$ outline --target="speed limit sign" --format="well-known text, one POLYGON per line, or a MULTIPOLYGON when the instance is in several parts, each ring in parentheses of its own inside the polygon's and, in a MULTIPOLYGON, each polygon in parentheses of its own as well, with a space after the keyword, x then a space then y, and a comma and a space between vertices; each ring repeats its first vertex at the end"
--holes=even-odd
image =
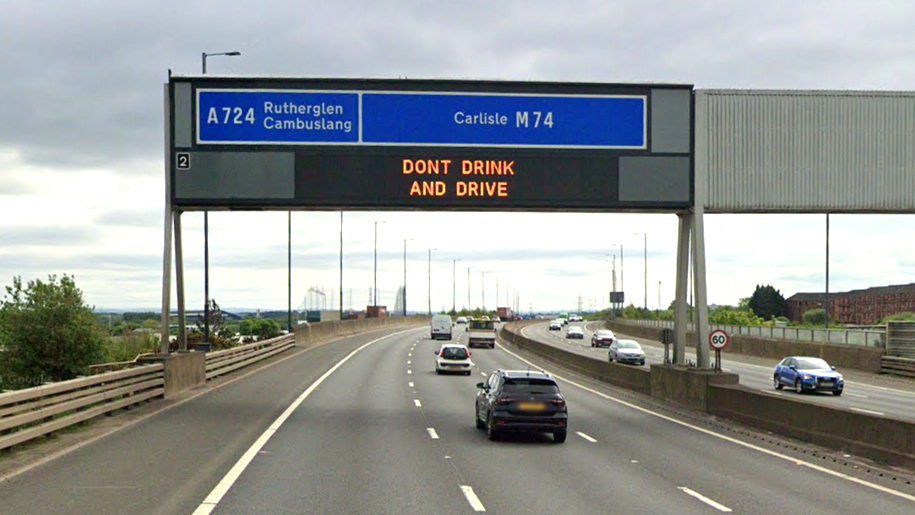
POLYGON ((724 330, 718 329, 710 333, 709 338, 709 342, 712 349, 720 350, 728 346, 730 342, 730 337, 724 330))

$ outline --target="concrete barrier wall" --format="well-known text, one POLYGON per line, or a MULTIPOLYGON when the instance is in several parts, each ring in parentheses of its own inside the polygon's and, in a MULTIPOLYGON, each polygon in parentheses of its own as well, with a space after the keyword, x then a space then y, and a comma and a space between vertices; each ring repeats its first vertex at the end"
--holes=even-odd
POLYGON ((378 329, 411 326, 409 325, 430 324, 431 318, 427 316, 410 316, 406 317, 371 318, 367 319, 322 322, 306 325, 299 325, 294 327, 296 347, 311 347, 323 344, 332 339, 339 337, 350 336, 378 329))
MULTIPOLYGON (((520 336, 520 326, 514 324, 506 324, 500 332, 500 338, 557 363, 612 384, 644 393, 664 402, 673 402, 743 424, 825 447, 850 453, 892 465, 915 470, 915 423, 868 415, 847 410, 806 403, 789 398, 761 393, 739 385, 737 375, 665 365, 652 365, 650 371, 572 354, 560 349, 520 336)), ((610 323, 611 330, 646 338, 656 337, 658 330, 610 323)), ((806 348, 794 346, 793 350, 806 348)))
POLYGON ((778 396, 761 394, 739 385, 709 385, 709 413, 754 427, 825 447, 843 451, 893 465, 915 470, 915 424, 908 422, 863 414, 848 410, 816 405, 778 396))
MULTIPOLYGON (((731 335, 731 344, 722 352, 770 358, 779 360, 785 356, 798 355, 821 357, 837 368, 848 368, 877 373, 881 371, 881 359, 884 354, 882 349, 862 346, 763 338, 740 335, 731 335)), ((633 336, 659 341, 660 337, 660 329, 631 325, 618 321, 609 321, 604 324, 613 331, 633 336)), ((695 332, 688 332, 688 341, 695 342, 695 332)))

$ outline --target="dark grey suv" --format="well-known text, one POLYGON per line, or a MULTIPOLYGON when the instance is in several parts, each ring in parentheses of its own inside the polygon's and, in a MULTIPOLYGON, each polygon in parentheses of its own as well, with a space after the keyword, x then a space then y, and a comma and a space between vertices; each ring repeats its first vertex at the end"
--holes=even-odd
POLYGON ((486 382, 477 384, 479 391, 476 398, 475 423, 477 428, 486 429, 489 440, 496 440, 500 434, 512 432, 527 432, 552 433, 555 443, 561 443, 566 440, 567 434, 568 413, 566 403, 555 380, 547 373, 539 371, 518 371, 496 370, 486 382))

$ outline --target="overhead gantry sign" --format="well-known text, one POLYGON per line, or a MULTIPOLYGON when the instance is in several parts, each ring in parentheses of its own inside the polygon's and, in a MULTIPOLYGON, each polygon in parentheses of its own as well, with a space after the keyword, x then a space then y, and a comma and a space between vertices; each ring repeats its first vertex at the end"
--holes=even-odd
MULTIPOLYGON (((225 209, 288 210, 414 210, 615 212, 620 211, 677 213, 681 218, 677 301, 685 308, 686 255, 691 233, 697 231, 690 214, 695 207, 694 150, 694 102, 692 85, 417 80, 261 78, 196 76, 171 77, 166 87, 167 191, 163 313, 169 313, 172 224, 175 230, 179 309, 183 310, 180 215, 182 211, 225 209)), ((694 276, 704 284, 704 268, 694 276)))
POLYGON ((632 85, 513 82, 306 79, 246 79, 204 76, 170 79, 169 94, 172 107, 172 204, 179 209, 357 209, 645 211, 679 211, 692 206, 692 87, 680 85, 632 85))

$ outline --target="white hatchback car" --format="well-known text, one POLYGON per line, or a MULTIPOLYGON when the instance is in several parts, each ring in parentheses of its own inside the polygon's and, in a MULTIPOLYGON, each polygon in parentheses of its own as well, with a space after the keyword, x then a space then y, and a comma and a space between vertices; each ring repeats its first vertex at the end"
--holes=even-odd
POLYGON ((435 368, 437 374, 450 373, 460 373, 470 376, 472 364, 471 357, 471 352, 465 345, 455 344, 444 344, 436 353, 436 361, 435 368))

